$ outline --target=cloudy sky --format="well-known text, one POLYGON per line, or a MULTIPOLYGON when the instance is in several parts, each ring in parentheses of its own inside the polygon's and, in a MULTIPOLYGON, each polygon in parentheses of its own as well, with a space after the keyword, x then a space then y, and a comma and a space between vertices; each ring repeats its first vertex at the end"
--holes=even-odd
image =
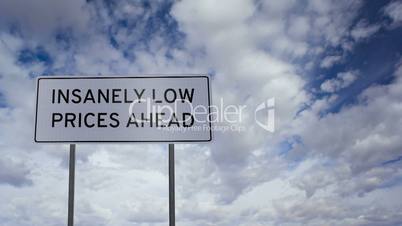
MULTIPOLYGON (((176 144, 177 225, 200 226, 335 225, 402 226, 402 2, 398 1, 254 0, 151 1, 51 0, 0 0, 0 226, 65 225, 67 217, 68 145, 35 144, 33 140, 35 96, 35 78, 40 75, 112 75, 210 73, 213 100, 216 104, 222 97, 227 104, 247 105, 251 110, 265 100, 274 97, 276 101, 276 130, 273 134, 256 125, 250 114, 246 114, 243 123, 246 129, 242 131, 215 132, 213 142, 202 144, 176 144)), ((76 226, 168 225, 168 201, 167 145, 157 144, 96 145, 78 144, 77 149, 76 188, 76 226)))

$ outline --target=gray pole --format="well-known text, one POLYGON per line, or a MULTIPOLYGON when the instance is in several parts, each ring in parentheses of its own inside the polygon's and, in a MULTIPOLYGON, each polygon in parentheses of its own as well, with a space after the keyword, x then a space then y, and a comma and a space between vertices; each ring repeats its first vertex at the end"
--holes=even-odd
POLYGON ((70 144, 69 163, 69 182, 68 201, 68 226, 73 226, 74 224, 74 197, 75 177, 75 149, 76 145, 74 144, 70 144))
POLYGON ((174 144, 169 144, 169 226, 175 226, 175 168, 174 163, 175 165, 174 148, 174 144))

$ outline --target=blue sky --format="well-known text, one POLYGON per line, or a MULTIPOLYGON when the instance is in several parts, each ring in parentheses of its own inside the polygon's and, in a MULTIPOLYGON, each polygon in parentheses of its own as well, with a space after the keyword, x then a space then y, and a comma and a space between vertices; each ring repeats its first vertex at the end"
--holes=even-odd
MULTIPOLYGON (((33 143, 33 134, 35 78, 40 75, 114 75, 210 73, 214 104, 224 99, 225 104, 246 105, 249 110, 239 126, 245 126, 245 131, 215 132, 213 142, 206 144, 177 144, 177 215, 178 225, 350 225, 383 225, 394 226, 402 224, 401 208, 402 148, 401 134, 402 86, 402 1, 367 1, 285 0, 281 1, 255 0, 152 1, 44 0, 29 2, 18 0, 2 0, 0 6, 0 169, 0 225, 60 225, 66 222, 68 145, 42 145, 33 143), (273 96, 276 102, 276 131, 272 133, 259 128, 252 117, 252 109, 273 96)), ((167 145, 151 144, 121 145, 79 145, 77 149, 77 225, 167 225, 167 145)), ((221 121, 218 126, 228 125, 221 121)))

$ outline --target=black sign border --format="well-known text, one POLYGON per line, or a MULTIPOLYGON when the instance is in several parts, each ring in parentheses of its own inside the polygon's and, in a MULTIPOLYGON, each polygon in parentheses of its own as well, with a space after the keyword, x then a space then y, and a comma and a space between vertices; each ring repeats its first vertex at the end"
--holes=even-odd
POLYGON ((212 132, 211 111, 210 106, 211 106, 210 83, 208 75, 170 75, 158 76, 152 75, 150 76, 69 76, 71 77, 63 76, 42 76, 37 78, 36 95, 36 105, 35 118, 34 139, 35 143, 187 143, 197 142, 199 143, 204 142, 208 142, 212 141, 212 132), (205 140, 153 140, 131 141, 122 141, 102 140, 100 141, 96 140, 74 141, 57 141, 37 140, 37 120, 38 108, 39 88, 40 80, 43 79, 137 79, 141 79, 152 78, 150 79, 158 78, 162 78, 166 79, 173 78, 206 78, 207 80, 208 103, 209 123, 209 139, 205 140))

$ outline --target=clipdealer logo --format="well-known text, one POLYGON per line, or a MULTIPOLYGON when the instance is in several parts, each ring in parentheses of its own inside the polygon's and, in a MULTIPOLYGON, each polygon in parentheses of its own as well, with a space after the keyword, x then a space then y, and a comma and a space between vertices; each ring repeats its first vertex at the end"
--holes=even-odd
MULTIPOLYGON (((204 106, 195 105, 185 99, 177 99, 170 105, 156 105, 152 99, 148 98, 146 99, 139 99, 131 103, 129 109, 129 115, 133 115, 134 109, 139 105, 146 105, 146 114, 150 115, 150 118, 157 121, 156 124, 162 124, 160 129, 164 128, 163 124, 175 122, 184 125, 177 128, 173 128, 170 130, 198 130, 207 129, 223 131, 236 131, 240 132, 245 130, 244 124, 242 124, 243 120, 244 111, 247 111, 247 105, 225 105, 223 98, 221 98, 218 105, 211 105, 209 110, 204 106), (189 112, 184 114, 183 117, 177 117, 178 107, 178 103, 184 104, 189 112), (198 123, 204 123, 207 122, 211 122, 215 124, 212 128, 208 127, 200 127, 193 124, 198 123)), ((271 133, 275 132, 275 98, 270 98, 257 105, 254 111, 254 120, 257 125, 263 129, 271 133)), ((136 119, 132 119, 138 123, 147 123, 150 119, 134 118, 136 119)))
POLYGON ((255 121, 260 127, 270 132, 275 132, 275 98, 270 98, 263 102, 257 106, 254 113, 255 121))

